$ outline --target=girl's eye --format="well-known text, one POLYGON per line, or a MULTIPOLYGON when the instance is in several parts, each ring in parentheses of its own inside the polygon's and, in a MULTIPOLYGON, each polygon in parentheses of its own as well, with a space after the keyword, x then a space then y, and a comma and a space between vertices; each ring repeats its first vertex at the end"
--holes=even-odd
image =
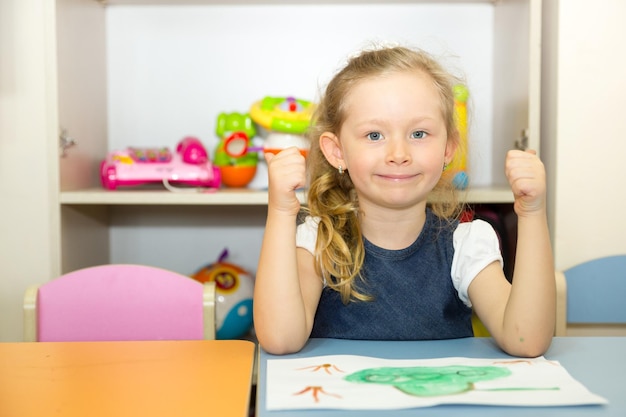
POLYGON ((422 139, 426 137, 427 133, 423 131, 415 131, 411 133, 411 138, 416 139, 422 139))
POLYGON ((372 141, 378 141, 383 138, 382 134, 379 132, 372 132, 367 134, 367 138, 372 141))

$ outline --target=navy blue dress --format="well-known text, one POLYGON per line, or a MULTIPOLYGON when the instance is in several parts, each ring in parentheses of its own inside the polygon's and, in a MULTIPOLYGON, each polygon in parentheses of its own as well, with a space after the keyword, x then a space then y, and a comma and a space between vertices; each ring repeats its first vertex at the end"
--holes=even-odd
POLYGON ((447 224, 427 210, 427 219, 421 233, 415 242, 405 249, 397 250, 387 250, 376 246, 365 239, 365 258, 362 273, 364 280, 357 282, 359 289, 373 297, 373 301, 353 301, 344 305, 338 292, 326 286, 323 290, 314 321, 311 338, 338 338, 364 340, 427 340, 472 337, 471 310, 459 297, 451 279, 451 268, 454 252, 453 235, 458 223, 447 224))

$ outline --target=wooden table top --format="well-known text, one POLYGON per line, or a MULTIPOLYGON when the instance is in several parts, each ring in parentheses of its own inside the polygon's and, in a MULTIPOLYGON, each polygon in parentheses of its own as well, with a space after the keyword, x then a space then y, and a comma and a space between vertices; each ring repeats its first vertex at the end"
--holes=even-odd
POLYGON ((244 417, 248 414, 255 350, 255 343, 241 340, 200 340, 196 341, 74 342, 30 343, 0 343, 0 417, 91 416, 124 417, 195 416, 244 417))

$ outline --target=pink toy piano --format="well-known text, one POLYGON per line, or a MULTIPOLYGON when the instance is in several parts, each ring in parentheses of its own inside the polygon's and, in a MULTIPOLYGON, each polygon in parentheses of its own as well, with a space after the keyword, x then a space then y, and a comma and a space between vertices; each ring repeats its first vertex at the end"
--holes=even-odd
POLYGON ((214 166, 209 158, 206 150, 200 141, 194 137, 185 137, 177 146, 175 152, 171 152, 169 148, 138 148, 130 147, 124 150, 110 152, 101 164, 100 176, 103 187, 110 190, 114 190, 121 186, 134 186, 152 183, 163 183, 168 189, 170 185, 184 185, 200 187, 219 188, 221 181, 220 169, 214 166))

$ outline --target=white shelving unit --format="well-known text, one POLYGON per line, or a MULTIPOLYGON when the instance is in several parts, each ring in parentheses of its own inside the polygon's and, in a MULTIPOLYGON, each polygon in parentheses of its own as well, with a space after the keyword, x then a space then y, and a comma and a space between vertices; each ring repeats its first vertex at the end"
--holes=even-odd
POLYGON ((59 188, 53 192, 53 206, 60 210, 60 264, 63 272, 91 265, 112 262, 141 262, 189 273, 216 258, 223 247, 228 247, 235 262, 254 269, 263 231, 267 193, 263 191, 228 189, 204 193, 174 193, 163 190, 135 190, 105 191, 99 186, 98 165, 107 151, 124 146, 171 146, 185 134, 196 134, 211 147, 216 114, 220 111, 245 111, 253 101, 265 95, 293 95, 313 99, 318 87, 340 63, 340 57, 369 39, 408 41, 449 57, 453 66, 463 67, 474 100, 472 143, 477 143, 470 164, 470 175, 476 175, 478 186, 467 191, 469 203, 509 203, 513 201, 501 170, 505 153, 526 133, 529 147, 539 149, 539 109, 541 54, 541 0, 459 1, 352 1, 242 0, 233 2, 214 0, 177 1, 153 0, 57 0, 53 21, 58 35, 50 58, 56 60, 58 74, 52 74, 59 104, 52 116, 58 119, 57 131, 65 130, 78 143, 68 149, 50 175, 60 175, 59 188))

